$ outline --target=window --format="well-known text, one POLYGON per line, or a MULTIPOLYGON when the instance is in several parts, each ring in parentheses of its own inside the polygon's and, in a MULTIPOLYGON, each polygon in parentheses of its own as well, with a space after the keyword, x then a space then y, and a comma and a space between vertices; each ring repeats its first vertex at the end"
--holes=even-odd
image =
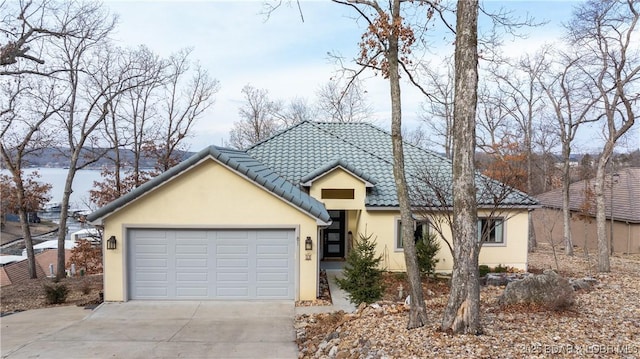
POLYGON ((478 240, 490 244, 504 244, 504 220, 501 218, 478 218, 478 240))
POLYGON ((354 189, 322 189, 321 192, 321 198, 324 199, 354 199, 354 189))
MULTIPOLYGON (((414 242, 416 243, 424 238, 424 236, 429 234, 429 221, 414 221, 414 242)), ((399 251, 403 250, 404 246, 401 234, 401 220, 397 219, 395 229, 395 250, 399 251)))

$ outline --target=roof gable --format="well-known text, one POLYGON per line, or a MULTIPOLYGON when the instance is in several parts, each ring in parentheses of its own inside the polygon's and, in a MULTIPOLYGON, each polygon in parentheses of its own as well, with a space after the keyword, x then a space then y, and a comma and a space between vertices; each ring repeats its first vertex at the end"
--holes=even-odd
POLYGON ((216 161, 295 207, 324 223, 330 222, 330 217, 323 204, 305 193, 299 187, 294 185, 243 151, 213 146, 210 146, 195 154, 189 158, 125 195, 115 200, 86 217, 91 222, 95 222, 126 206, 130 203, 153 191, 169 181, 190 169, 208 158, 216 161))
POLYGON ((365 173, 350 165, 341 159, 335 159, 318 168, 305 176, 301 178, 301 186, 309 187, 317 180, 329 174, 337 169, 341 169, 365 183, 365 187, 374 187, 375 181, 365 173))

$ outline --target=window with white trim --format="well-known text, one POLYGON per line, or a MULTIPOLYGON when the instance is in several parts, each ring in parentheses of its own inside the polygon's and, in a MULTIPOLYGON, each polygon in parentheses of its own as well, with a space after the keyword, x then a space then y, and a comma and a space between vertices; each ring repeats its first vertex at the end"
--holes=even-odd
POLYGON ((488 217, 486 218, 478 218, 478 240, 484 243, 489 244, 504 244, 504 218, 492 218, 488 217))
MULTIPOLYGON (((419 241, 424 239, 426 235, 428 235, 430 230, 428 221, 414 221, 414 240, 416 244, 419 241)), ((395 226, 395 230, 394 251, 402 251, 404 247, 401 232, 401 220, 397 218, 395 226)))

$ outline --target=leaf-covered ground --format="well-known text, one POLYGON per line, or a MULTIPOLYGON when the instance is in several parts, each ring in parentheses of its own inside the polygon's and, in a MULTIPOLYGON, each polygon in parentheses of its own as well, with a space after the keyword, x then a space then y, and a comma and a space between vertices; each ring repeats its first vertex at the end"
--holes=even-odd
MULTIPOLYGON (((481 294, 483 335, 452 335, 438 330, 449 290, 440 283, 426 283, 426 301, 430 323, 422 328, 409 331, 405 329, 407 321, 407 310, 403 304, 391 301, 397 294, 400 280, 388 279, 389 288, 384 302, 363 308, 352 314, 336 313, 297 317, 296 324, 301 358, 325 357, 348 358, 553 358, 559 357, 640 358, 640 256, 612 257, 612 272, 598 275, 594 270, 595 258, 588 259, 578 250, 573 258, 557 252, 560 275, 571 278, 593 277, 599 282, 589 291, 577 291, 575 306, 560 312, 532 306, 499 307, 497 300, 504 287, 483 287, 481 294)), ((547 268, 557 269, 551 248, 542 246, 528 258, 531 272, 539 272, 547 268)))
POLYGON ((33 309, 55 306, 70 305, 84 306, 90 304, 95 304, 100 302, 100 293, 103 287, 102 275, 90 275, 90 276, 67 278, 62 279, 58 284, 65 284, 69 290, 66 302, 62 304, 53 305, 47 303, 44 286, 54 284, 53 280, 48 278, 31 279, 21 283, 0 287, 0 301, 2 314, 33 309))

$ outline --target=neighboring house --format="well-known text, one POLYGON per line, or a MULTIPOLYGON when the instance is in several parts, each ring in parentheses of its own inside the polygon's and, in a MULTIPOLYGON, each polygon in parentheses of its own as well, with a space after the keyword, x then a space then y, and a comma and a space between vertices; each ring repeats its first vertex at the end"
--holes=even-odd
MULTIPOLYGON (((19 259, 5 262, 2 259, 9 256, 0 256, 0 263, 4 263, 0 267, 0 286, 19 283, 29 280, 29 275, 28 262, 25 256, 10 256, 13 257, 19 257, 14 259, 19 259)), ((57 259, 57 249, 44 249, 35 254, 36 264, 36 273, 38 278, 43 278, 50 275, 50 267, 53 263, 55 271, 55 266, 57 259)), ((70 258, 72 251, 67 249, 65 251, 66 265, 70 266, 69 258, 70 258)))
MULTIPOLYGON (((613 233, 613 250, 617 253, 640 253, 640 168, 624 168, 613 175, 607 174, 604 195, 605 199, 606 231, 609 242, 613 233), (613 219, 613 228, 610 226, 613 219)), ((597 250, 596 212, 595 195, 594 189, 595 179, 590 179, 576 182, 570 185, 571 236, 574 246, 582 248, 587 244, 587 250, 597 250)), ((556 189, 537 196, 541 207, 533 212, 533 221, 537 240, 563 245, 562 198, 562 189, 556 189)))
MULTIPOLYGON (((403 245, 398 235, 400 215, 393 176, 391 135, 367 123, 321 123, 304 121, 244 151, 211 146, 131 192, 89 215, 88 221, 104 228, 104 243, 111 241, 115 249, 104 251, 105 301, 123 301, 134 299, 315 299, 317 295, 319 270, 329 261, 344 260, 356 235, 367 233, 374 236, 386 270, 405 271, 403 245)), ((487 242, 481 250, 480 262, 490 265, 502 264, 526 270, 527 255, 528 211, 537 204, 534 199, 511 189, 491 219, 487 217, 494 205, 481 202, 479 227, 487 229, 487 242)), ((411 187, 429 195, 419 179, 426 173, 436 174, 448 192, 451 186, 451 162, 434 153, 405 143, 406 171, 411 187)), ((420 196, 414 196, 416 231, 428 231, 430 214, 440 210, 419 201, 420 196)), ((451 271, 453 262, 447 245, 442 244, 437 271, 451 271)), ((491 197, 480 189, 486 187, 506 188, 495 182, 478 175, 479 198, 491 197)), ((450 242, 451 235, 448 229, 445 234, 450 242)))

